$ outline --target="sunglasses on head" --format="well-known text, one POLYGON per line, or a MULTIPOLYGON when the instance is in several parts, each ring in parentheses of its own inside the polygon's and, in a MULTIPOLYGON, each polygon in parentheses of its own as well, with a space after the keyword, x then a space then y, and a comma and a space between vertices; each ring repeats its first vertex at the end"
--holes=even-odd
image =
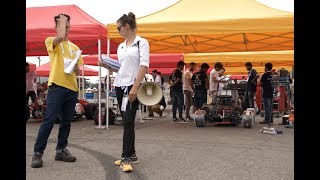
POLYGON ((118 26, 117 29, 119 32, 121 29, 124 25, 120 25, 122 26, 118 26))

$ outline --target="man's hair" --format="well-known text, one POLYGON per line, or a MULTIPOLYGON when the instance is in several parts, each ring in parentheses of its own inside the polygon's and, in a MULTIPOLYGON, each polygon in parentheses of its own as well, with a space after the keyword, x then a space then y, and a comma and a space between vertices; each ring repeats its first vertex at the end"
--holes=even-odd
POLYGON ((58 21, 58 20, 60 17, 60 15, 63 15, 67 17, 67 21, 69 22, 71 18, 70 17, 68 14, 59 14, 55 16, 54 17, 55 25, 57 25, 58 21))
POLYGON ((186 64, 182 61, 179 61, 177 64, 177 66, 181 66, 180 65, 184 66, 186 64))
POLYGON ((245 65, 246 66, 252 67, 252 63, 250 62, 246 62, 245 65))
POLYGON ((196 63, 192 62, 188 65, 191 66, 196 66, 196 63))
POLYGON ((220 69, 224 68, 223 67, 222 63, 221 62, 217 62, 214 64, 214 68, 218 68, 217 67, 220 69))
POLYGON ((206 69, 207 68, 208 70, 209 66, 207 63, 203 63, 202 65, 201 63, 201 69, 206 69))
POLYGON ((265 68, 269 71, 271 71, 273 67, 272 63, 268 62, 270 63, 266 63, 265 66, 265 68))

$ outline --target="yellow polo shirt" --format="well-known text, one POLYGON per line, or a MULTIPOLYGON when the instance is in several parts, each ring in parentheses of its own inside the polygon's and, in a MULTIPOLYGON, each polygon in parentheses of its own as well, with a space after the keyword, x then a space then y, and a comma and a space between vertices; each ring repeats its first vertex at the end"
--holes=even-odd
MULTIPOLYGON (((64 72, 64 58, 72 59, 76 57, 75 53, 70 54, 70 47, 72 51, 80 50, 79 49, 79 47, 71 42, 65 41, 62 42, 58 45, 53 48, 53 41, 54 37, 48 37, 45 41, 45 43, 50 60, 50 72, 48 82, 48 86, 49 86, 53 83, 71 90, 78 92, 79 90, 78 86, 77 85, 76 74, 74 71, 72 74, 68 74, 64 72), (61 45, 60 46, 61 43, 64 50, 64 54, 62 51, 61 45)), ((83 64, 83 60, 81 56, 80 57, 78 61, 78 65, 80 66, 83 64)))

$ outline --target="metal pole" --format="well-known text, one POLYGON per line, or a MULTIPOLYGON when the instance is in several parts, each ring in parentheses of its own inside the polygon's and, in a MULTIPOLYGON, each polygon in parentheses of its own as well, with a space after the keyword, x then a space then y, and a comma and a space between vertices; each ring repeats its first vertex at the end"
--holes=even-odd
POLYGON ((85 82, 84 79, 84 65, 82 65, 82 99, 85 99, 85 95, 84 92, 85 94, 84 87, 85 87, 84 82, 85 82))
MULTIPOLYGON (((39 61, 39 65, 40 67, 40 62, 41 62, 40 56, 37 57, 39 61)), ((38 81, 40 84, 40 76, 38 76, 38 81)))
MULTIPOLYGON (((98 123, 99 125, 95 128, 101 129, 105 129, 105 126, 102 126, 101 119, 101 66, 99 66, 99 72, 98 70, 99 74, 98 72, 99 77, 98 82, 99 83, 98 86, 98 123)), ((97 61, 100 61, 101 55, 101 41, 99 38, 98 43, 98 57, 97 61)))
MULTIPOLYGON (((80 76, 77 76, 78 80, 78 85, 80 91, 80 76)), ((80 93, 78 93, 78 98, 80 98, 80 93)))
MULTIPOLYGON (((110 87, 108 86, 110 86, 109 81, 110 83, 110 72, 108 68, 107 72, 107 76, 106 85, 107 88, 106 93, 106 128, 109 129, 109 125, 108 127, 109 123, 109 94, 110 90, 109 92, 110 87)), ((107 56, 110 57, 110 40, 108 37, 107 42, 107 56)))

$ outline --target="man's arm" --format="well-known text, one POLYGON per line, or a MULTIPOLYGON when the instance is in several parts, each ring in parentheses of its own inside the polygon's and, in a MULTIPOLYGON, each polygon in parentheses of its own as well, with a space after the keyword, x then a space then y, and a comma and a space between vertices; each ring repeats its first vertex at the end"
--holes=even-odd
POLYGON ((66 36, 66 30, 67 26, 69 27, 70 25, 68 21, 67 22, 67 17, 63 15, 60 15, 59 20, 58 18, 57 29, 57 33, 53 40, 53 47, 57 46, 59 44, 63 41, 66 36))
POLYGON ((206 90, 209 90, 209 78, 205 78, 206 88, 206 90))
POLYGON ((38 82, 37 81, 37 75, 35 71, 34 73, 34 83, 38 82))
POLYGON ((255 77, 252 79, 251 83, 252 85, 255 81, 259 76, 259 75, 260 74, 256 73, 255 77))
POLYGON ((79 64, 76 64, 74 70, 76 74, 76 76, 79 76, 80 74, 80 69, 78 65, 79 64))

